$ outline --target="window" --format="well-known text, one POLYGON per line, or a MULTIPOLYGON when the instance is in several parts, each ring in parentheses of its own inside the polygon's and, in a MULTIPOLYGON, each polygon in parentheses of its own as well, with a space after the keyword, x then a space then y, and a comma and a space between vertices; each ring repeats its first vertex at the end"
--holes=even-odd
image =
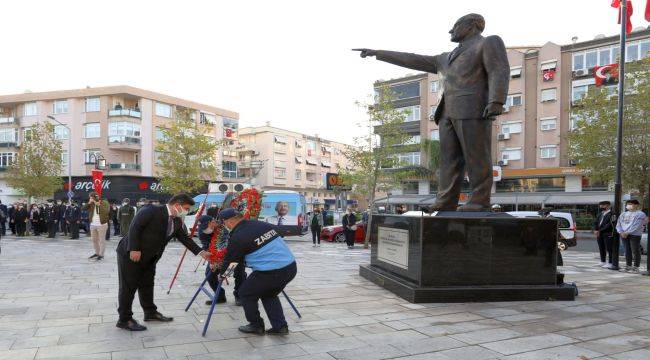
POLYGON ((574 54, 573 57, 573 68, 572 66, 573 71, 580 70, 585 68, 584 55, 584 53, 580 53, 578 54, 574 54))
POLYGON ((431 130, 430 135, 430 139, 433 140, 439 141, 439 130, 437 129, 433 129, 435 130, 431 130))
POLYGON ((157 141, 165 141, 167 138, 162 128, 156 127, 155 132, 155 136, 157 141))
POLYGON ((396 100, 403 99, 418 97, 420 96, 420 83, 418 80, 417 82, 413 82, 402 84, 391 86, 391 90, 394 94, 396 100))
POLYGON ((540 192, 561 191, 565 191, 565 177, 552 177, 550 178, 534 178, 512 179, 503 179, 496 183, 496 192, 540 192))
POLYGON ((404 115, 404 122, 419 121, 420 119, 420 105, 416 105, 414 106, 410 106, 397 109, 397 110, 401 111, 404 115))
POLYGON ((311 172, 307 172, 306 175, 306 180, 312 182, 316 181, 316 173, 311 172))
POLYGON ((510 70, 510 77, 513 78, 520 78, 522 73, 522 67, 520 66, 516 66, 518 67, 511 67, 510 70))
POLYGON ((549 89, 543 89, 541 92, 541 102, 554 101, 556 100, 556 88, 551 88, 549 89))
POLYGON ((67 168, 68 164, 68 154, 67 150, 63 150, 61 154, 61 157, 63 168, 67 168))
POLYGON ((610 64, 611 62, 611 58, 610 56, 611 52, 609 48, 602 50, 599 51, 599 64, 602 65, 610 64))
POLYGON ((438 80, 435 80, 430 82, 430 91, 433 93, 437 93, 440 89, 440 84, 438 80))
POLYGON ((321 166, 327 168, 331 168, 331 163, 327 161, 323 160, 322 162, 321 160, 321 166))
POLYGON ((37 103, 35 102, 31 102, 29 103, 25 103, 24 106, 24 116, 34 116, 38 114, 37 105, 37 103))
POLYGON ((407 153, 397 154, 396 159, 397 164, 394 164, 398 167, 409 166, 419 166, 420 164, 420 152, 409 152, 411 153, 407 153))
POLYGON ((101 154, 99 149, 85 149, 84 152, 84 163, 87 164, 92 164, 96 161, 96 157, 101 154))
POLYGON ((414 135, 407 139, 403 144, 406 145, 420 144, 421 140, 421 136, 418 134, 419 135, 414 135))
POLYGON ((502 151, 502 160, 520 160, 521 158, 521 148, 507 148, 503 150, 502 151))
POLYGON ((598 55, 597 51, 590 51, 585 53, 585 67, 588 69, 592 69, 596 66, 598 65, 598 55))
POLYGON ((574 103, 582 99, 587 96, 588 90, 588 85, 581 85, 579 86, 574 86, 572 89, 572 103, 574 103))
POLYGON ((171 105, 166 104, 157 102, 155 104, 155 114, 162 117, 171 118, 172 110, 172 109, 171 105))
POLYGON ((223 117, 223 126, 229 128, 234 129, 238 129, 238 120, 225 117, 223 117))
POLYGON ((86 98, 85 103, 85 112, 99 112, 100 110, 100 98, 94 97, 96 98, 86 98))
POLYGON ((636 61, 639 60, 638 45, 639 44, 628 44, 626 50, 626 62, 636 61))
POLYGON ((200 123, 203 124, 212 125, 216 125, 216 117, 215 115, 201 112, 200 115, 200 123))
POLYGON ((432 121, 435 114, 437 107, 437 105, 431 105, 430 107, 429 116, 432 121))
POLYGON ((545 131, 553 130, 556 129, 557 124, 557 120, 556 116, 551 118, 541 118, 540 121, 540 130, 545 131))
POLYGON ((160 159, 162 153, 159 151, 154 151, 154 161, 155 165, 161 165, 162 163, 162 161, 160 159))
POLYGON ((237 176, 237 166, 236 162, 230 161, 223 161, 222 164, 222 174, 224 178, 236 178, 237 176))
POLYGON ((88 124, 84 124, 84 138, 88 139, 91 138, 99 138, 100 136, 100 123, 86 123, 88 124))
POLYGON ((520 94, 511 94, 513 95, 508 95, 507 97, 505 106, 508 108, 514 106, 521 106, 522 104, 522 95, 520 94))
POLYGON ((295 170, 294 177, 295 180, 301 180, 302 177, 301 170, 295 170))
POLYGON ((301 141, 297 140, 295 140, 295 148, 299 149, 303 147, 301 146, 303 146, 301 141))
POLYGON ((419 186, 418 182, 417 182, 409 181, 411 182, 406 182, 402 183, 402 193, 405 194, 418 194, 419 190, 419 186))
POLYGON ((555 60, 550 60, 542 62, 541 65, 540 69, 542 72, 551 70, 555 70, 557 66, 557 60, 553 59, 555 60))
POLYGON ((53 102, 53 113, 56 114, 64 114, 68 113, 68 101, 66 100, 58 100, 53 102))
POLYGON ((274 136, 274 141, 275 143, 284 144, 286 145, 287 143, 287 139, 286 137, 278 136, 274 136))
POLYGON ((140 137, 141 132, 140 125, 136 123, 130 122, 126 122, 123 121, 119 122, 109 122, 109 136, 119 136, 140 137))
POLYGON ((11 152, 2 152, 4 153, 0 153, 0 167, 4 168, 8 167, 12 165, 15 159, 15 153, 11 152))
POLYGON ((311 159, 306 159, 306 161, 305 161, 307 165, 317 165, 317 162, 315 160, 311 159))
POLYGON ((16 141, 16 130, 12 128, 3 128, 5 129, 0 129, 0 143, 15 143, 16 141))
POLYGON ((284 179, 286 179, 286 169, 282 168, 275 168, 274 175, 275 178, 284 179))
POLYGON ((278 168, 286 168, 287 162, 284 160, 275 160, 274 163, 275 167, 278 168))
POLYGON ((643 58, 650 57, 650 41, 647 41, 640 43, 640 58, 643 58))
POLYGON ((32 136, 32 131, 31 127, 25 127, 27 128, 23 128, 23 137, 24 141, 26 141, 31 140, 32 136))
POLYGON ((503 123, 501 128, 502 128, 501 134, 512 134, 521 133, 522 131, 522 123, 520 122, 513 122, 509 123, 503 123))
POLYGON ((555 158, 556 156, 557 146, 555 145, 542 145, 544 146, 540 146, 540 156, 542 159, 546 159, 555 158))
POLYGON ((54 133, 55 139, 60 140, 67 140, 68 138, 68 131, 66 127, 62 125, 55 125, 54 128, 54 133))
POLYGON ((307 144, 307 154, 308 156, 312 156, 316 155, 316 143, 313 141, 308 141, 307 144))

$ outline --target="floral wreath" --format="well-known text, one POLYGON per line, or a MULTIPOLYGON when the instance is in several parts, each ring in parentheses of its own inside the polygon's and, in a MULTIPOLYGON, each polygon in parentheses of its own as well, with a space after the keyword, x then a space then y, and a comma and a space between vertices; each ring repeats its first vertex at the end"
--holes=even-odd
MULTIPOLYGON (((245 219, 251 219, 255 220, 258 218, 261 211, 261 204, 262 194, 257 190, 253 188, 249 188, 239 193, 234 199, 230 201, 229 206, 240 212, 245 219)), ((224 225, 219 222, 213 233, 209 247, 209 251, 211 254, 209 261, 211 265, 216 265, 216 267, 220 268, 225 257, 229 239, 229 233, 224 230, 224 225)))

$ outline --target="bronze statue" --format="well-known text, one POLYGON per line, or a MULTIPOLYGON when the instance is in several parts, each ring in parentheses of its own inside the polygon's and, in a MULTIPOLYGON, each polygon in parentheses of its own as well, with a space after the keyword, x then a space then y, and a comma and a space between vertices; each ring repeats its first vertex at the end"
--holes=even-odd
POLYGON ((497 36, 483 37, 481 34, 485 26, 484 18, 478 14, 469 14, 458 19, 450 31, 452 42, 460 43, 453 51, 433 56, 362 48, 352 50, 359 51, 362 58, 374 56, 379 60, 415 70, 442 74, 443 94, 434 116, 434 120, 439 126, 441 152, 439 188, 436 202, 430 211, 489 211, 492 182, 491 137, 491 120, 502 113, 508 90, 509 80, 509 65, 505 47, 501 38, 497 36), (458 207, 461 185, 465 172, 467 172, 472 190, 470 198, 465 205, 458 207))

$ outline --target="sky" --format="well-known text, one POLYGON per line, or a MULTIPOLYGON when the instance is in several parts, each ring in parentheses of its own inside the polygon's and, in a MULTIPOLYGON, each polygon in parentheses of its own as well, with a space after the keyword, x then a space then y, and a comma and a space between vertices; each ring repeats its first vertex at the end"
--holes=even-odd
MULTIPOLYGON (((356 125, 365 119, 365 113, 354 101, 369 101, 374 80, 400 77, 416 72, 370 59, 362 59, 350 48, 361 47, 433 54, 454 49, 447 32, 458 17, 471 12, 481 13, 486 19, 485 35, 500 34, 507 46, 541 45, 548 41, 567 45, 575 35, 581 41, 593 39, 596 34, 618 35, 617 11, 610 7, 611 0, 570 0, 551 2, 535 0, 462 0, 457 1, 411 0, 284 1, 278 0, 220 1, 74 0, 3 0, 0 38, 3 50, 0 59, 0 94, 9 94, 115 85, 129 85, 235 111, 240 114, 240 126, 259 126, 269 122, 273 126, 349 143, 364 130, 356 125)), ((650 25, 643 18, 645 1, 635 0, 634 27, 650 25)))

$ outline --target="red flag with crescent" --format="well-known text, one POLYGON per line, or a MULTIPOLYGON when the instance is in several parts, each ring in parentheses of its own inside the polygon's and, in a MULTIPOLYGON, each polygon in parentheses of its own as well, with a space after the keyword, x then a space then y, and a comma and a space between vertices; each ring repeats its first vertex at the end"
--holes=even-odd
POLYGON ((603 85, 610 85, 618 83, 619 73, 619 64, 610 64, 608 65, 598 66, 594 67, 594 74, 596 88, 603 85))
POLYGON ((93 190, 98 193, 98 194, 101 199, 103 185, 102 187, 103 181, 103 172, 98 170, 92 170, 93 190))
MULTIPOLYGON (((633 9, 632 2, 631 0, 627 0, 627 8, 626 15, 627 19, 626 28, 626 33, 628 34, 632 32, 633 26, 631 22, 631 17, 633 13, 633 9)), ((619 25, 621 22, 621 12, 622 7, 621 4, 621 0, 612 0, 611 7, 619 9, 618 20, 619 25)), ((646 16, 647 14, 647 8, 646 10, 646 16)))

